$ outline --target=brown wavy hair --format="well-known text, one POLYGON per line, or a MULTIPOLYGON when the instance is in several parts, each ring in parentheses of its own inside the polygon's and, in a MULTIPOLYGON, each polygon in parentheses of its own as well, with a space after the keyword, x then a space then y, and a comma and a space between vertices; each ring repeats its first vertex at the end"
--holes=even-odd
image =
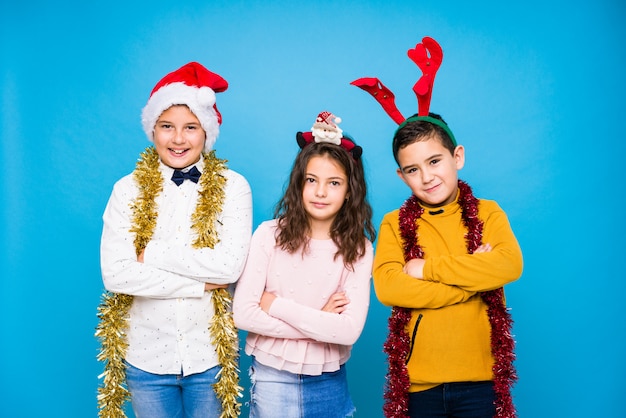
POLYGON ((367 200, 367 187, 361 158, 356 160, 344 149, 337 145, 329 143, 311 143, 303 148, 296 157, 284 195, 276 205, 274 215, 277 220, 278 228, 276 237, 277 243, 282 249, 291 253, 301 249, 304 255, 308 249, 310 226, 308 215, 304 207, 303 198, 303 190, 306 178, 306 169, 309 162, 312 158, 317 156, 330 158, 339 164, 344 170, 348 179, 348 198, 337 214, 331 226, 330 235, 338 249, 334 259, 341 256, 347 268, 351 268, 356 261, 366 253, 366 238, 372 242, 376 239, 376 232, 372 222, 372 209, 367 200))

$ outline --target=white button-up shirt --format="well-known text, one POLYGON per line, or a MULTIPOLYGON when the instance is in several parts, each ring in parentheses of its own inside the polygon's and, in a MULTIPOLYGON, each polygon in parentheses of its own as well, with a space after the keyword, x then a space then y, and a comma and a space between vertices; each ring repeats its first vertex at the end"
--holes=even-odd
MULTIPOLYGON (((163 190, 156 198, 158 209, 157 223, 152 239, 145 248, 143 264, 137 261, 134 243, 135 234, 130 233, 132 214, 130 204, 138 195, 138 188, 131 174, 120 179, 115 185, 103 216, 104 223, 101 244, 101 266, 104 285, 108 291, 135 296, 130 312, 126 361, 145 371, 158 374, 192 374, 204 371, 218 364, 217 356, 208 330, 214 313, 210 293, 204 291, 204 283, 225 284, 234 283, 240 276, 247 256, 252 227, 252 201, 250 186, 243 176, 231 170, 226 170, 225 200, 217 224, 219 243, 213 248, 192 248, 195 235, 191 229, 191 217, 197 206, 199 185, 188 180, 178 187, 171 180, 173 169, 160 163, 164 181, 163 190)), ((196 165, 201 172, 204 164, 202 159, 196 165)))

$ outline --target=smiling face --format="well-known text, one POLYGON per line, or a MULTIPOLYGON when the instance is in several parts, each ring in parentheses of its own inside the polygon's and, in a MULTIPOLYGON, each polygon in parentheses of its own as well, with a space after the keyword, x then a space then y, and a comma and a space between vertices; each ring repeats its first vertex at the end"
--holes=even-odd
POLYGON ((464 166, 464 149, 461 145, 456 147, 453 154, 443 146, 440 140, 432 136, 424 140, 415 142, 399 150, 397 157, 399 165, 397 172, 398 176, 405 182, 423 205, 430 207, 442 206, 453 202, 456 197, 458 186, 458 171, 464 166))
POLYGON ((306 167, 305 180, 302 193, 304 207, 309 217, 312 237, 317 238, 327 238, 333 221, 343 205, 348 195, 348 181, 346 173, 341 165, 326 155, 321 156, 315 156, 310 159, 306 167))
POLYGON ((197 117, 191 112, 187 106, 181 105, 176 105, 169 108, 162 113, 155 124, 154 131, 154 142, 156 150, 162 162, 171 167, 177 169, 182 169, 199 161, 201 155, 205 145, 206 134, 201 125, 197 117))

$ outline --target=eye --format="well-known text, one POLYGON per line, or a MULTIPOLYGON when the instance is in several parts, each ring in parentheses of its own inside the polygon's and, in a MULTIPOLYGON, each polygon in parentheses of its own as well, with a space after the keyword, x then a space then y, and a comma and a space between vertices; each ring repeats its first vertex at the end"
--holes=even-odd
POLYGON ((315 179, 311 177, 307 177, 305 180, 306 183, 314 183, 315 181, 315 179))
POLYGON ((439 159, 434 159, 430 161, 430 165, 434 165, 438 164, 441 160, 439 159))
POLYGON ((342 183, 339 181, 333 180, 335 181, 331 181, 330 184, 333 186, 341 186, 342 183))
POLYGON ((173 126, 171 124, 167 123, 163 123, 159 124, 159 126, 161 129, 169 129, 173 126))
POLYGON ((406 170, 406 174, 412 174, 416 172, 417 172, 417 168, 413 167, 406 170))

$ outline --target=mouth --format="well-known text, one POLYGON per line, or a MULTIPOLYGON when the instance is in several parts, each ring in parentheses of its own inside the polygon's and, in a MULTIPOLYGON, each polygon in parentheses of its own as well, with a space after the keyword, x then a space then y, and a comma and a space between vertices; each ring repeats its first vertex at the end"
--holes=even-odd
POLYGON ((189 149, 171 149, 170 147, 169 151, 175 155, 177 156, 181 156, 185 154, 188 150, 189 149))
POLYGON ((327 204, 320 202, 311 202, 311 205, 315 207, 316 208, 321 209, 326 207, 327 205, 327 204))
POLYGON ((424 190, 428 193, 432 193, 436 191, 439 187, 442 184, 438 184, 436 185, 431 187, 427 189, 424 190))

